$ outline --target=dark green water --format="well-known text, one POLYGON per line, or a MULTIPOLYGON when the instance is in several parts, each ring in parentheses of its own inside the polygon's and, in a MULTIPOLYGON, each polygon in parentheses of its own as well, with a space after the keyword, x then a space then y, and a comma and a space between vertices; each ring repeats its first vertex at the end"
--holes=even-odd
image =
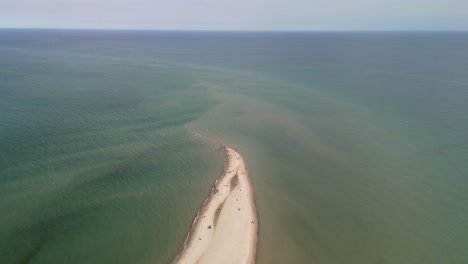
POLYGON ((222 156, 213 145, 194 136, 193 131, 237 147, 246 158, 253 182, 260 220, 259 263, 468 263, 468 65, 468 33, 245 33, 0 30, 0 263, 168 263, 180 249, 193 218, 223 166, 222 156))

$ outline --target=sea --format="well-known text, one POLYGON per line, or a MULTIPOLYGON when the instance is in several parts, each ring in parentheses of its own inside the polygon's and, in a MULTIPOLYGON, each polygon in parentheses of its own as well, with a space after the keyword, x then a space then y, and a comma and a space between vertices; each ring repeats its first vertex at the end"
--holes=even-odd
POLYGON ((468 264, 468 32, 250 32, 0 29, 0 264, 170 263, 181 249, 194 218, 224 166, 223 152, 218 151, 218 144, 225 144, 237 149, 245 158, 253 185, 259 220, 257 263, 384 264, 468 264))

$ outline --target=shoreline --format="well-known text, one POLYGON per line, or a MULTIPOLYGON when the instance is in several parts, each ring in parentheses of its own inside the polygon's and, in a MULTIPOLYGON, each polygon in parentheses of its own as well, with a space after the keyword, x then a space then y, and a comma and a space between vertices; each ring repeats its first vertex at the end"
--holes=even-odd
POLYGON ((244 158, 235 150, 226 146, 222 146, 226 161, 222 175, 217 179, 208 196, 195 217, 181 251, 172 262, 176 264, 193 263, 255 263, 256 257, 258 237, 258 218, 254 201, 253 190, 244 158))

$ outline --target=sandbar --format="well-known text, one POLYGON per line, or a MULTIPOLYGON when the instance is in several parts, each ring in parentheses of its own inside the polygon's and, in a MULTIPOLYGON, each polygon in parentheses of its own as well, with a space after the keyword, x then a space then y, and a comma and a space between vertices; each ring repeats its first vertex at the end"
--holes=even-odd
POLYGON ((208 198, 198 213, 195 219, 182 251, 175 259, 173 263, 180 264, 192 264, 196 263, 209 264, 217 264, 221 263, 230 264, 248 264, 255 263, 258 229, 258 222, 252 187, 245 162, 242 156, 235 149, 223 146, 222 148, 226 157, 226 163, 223 173, 212 188, 208 198))

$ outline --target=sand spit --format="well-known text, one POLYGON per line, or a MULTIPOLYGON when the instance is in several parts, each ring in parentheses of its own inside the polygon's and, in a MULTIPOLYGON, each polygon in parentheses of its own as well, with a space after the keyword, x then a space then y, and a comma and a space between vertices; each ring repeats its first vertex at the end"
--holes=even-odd
POLYGON ((200 210, 198 215, 194 222, 183 251, 178 255, 174 261, 177 264, 191 264, 198 263, 217 264, 222 263, 227 264, 254 263, 256 253, 258 224, 255 206, 253 196, 253 191, 243 157, 232 148, 224 147, 227 163, 223 174, 212 189, 207 201, 200 210))

